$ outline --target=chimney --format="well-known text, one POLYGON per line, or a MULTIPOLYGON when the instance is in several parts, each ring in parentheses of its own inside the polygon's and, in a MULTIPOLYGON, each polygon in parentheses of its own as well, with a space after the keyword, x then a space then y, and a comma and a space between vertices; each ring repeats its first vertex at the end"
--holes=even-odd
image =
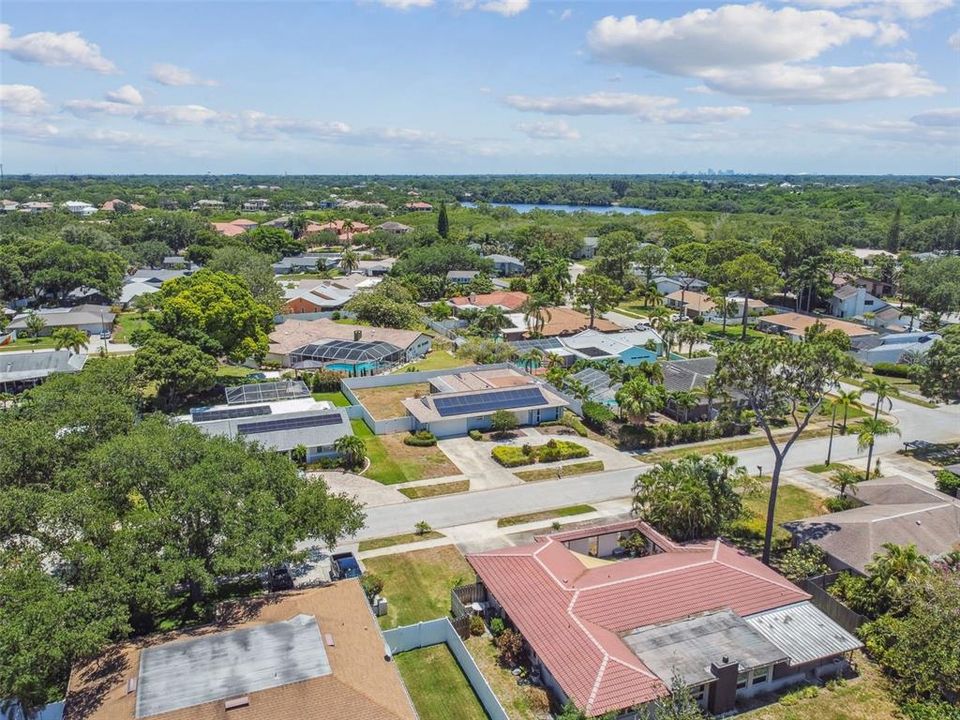
POLYGON ((360 341, 362 337, 362 330, 358 329, 354 331, 353 336, 355 342, 360 341))

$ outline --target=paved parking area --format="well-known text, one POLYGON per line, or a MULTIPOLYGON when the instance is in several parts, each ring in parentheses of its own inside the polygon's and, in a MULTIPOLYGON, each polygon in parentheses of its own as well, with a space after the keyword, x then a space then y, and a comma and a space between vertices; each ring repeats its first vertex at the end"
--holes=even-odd
POLYGON ((373 506, 386 505, 411 501, 398 491, 395 486, 387 486, 365 477, 354 474, 335 471, 324 471, 316 474, 323 477, 332 492, 342 492, 353 497, 366 505, 373 506))

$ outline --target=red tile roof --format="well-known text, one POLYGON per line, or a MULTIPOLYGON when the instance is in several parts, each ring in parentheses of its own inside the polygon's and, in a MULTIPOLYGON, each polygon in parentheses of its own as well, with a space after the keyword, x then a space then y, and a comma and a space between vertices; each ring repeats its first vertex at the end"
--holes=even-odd
POLYGON ((221 222, 212 223, 213 228, 224 236, 231 237, 239 235, 245 232, 246 228, 241 225, 236 224, 232 222, 229 223, 221 222))
POLYGON ((526 293, 518 291, 501 291, 490 293, 452 297, 449 302, 457 306, 467 306, 472 305, 480 307, 487 307, 498 305, 513 311, 519 310, 529 297, 526 293))
MULTIPOLYGON (((568 696, 590 717, 648 702, 666 693, 668 687, 621 641, 620 634, 649 625, 676 620, 707 611, 728 608, 742 616, 805 600, 810 597, 761 563, 718 541, 699 546, 675 547, 659 554, 588 568, 554 535, 531 544, 470 555, 466 559, 568 696)), ((601 534, 606 529, 597 527, 592 534, 601 534)))

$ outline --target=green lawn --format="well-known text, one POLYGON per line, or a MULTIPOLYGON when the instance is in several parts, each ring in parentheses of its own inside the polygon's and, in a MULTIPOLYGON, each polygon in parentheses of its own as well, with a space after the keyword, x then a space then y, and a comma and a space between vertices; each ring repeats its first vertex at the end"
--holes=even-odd
POLYGON ((351 405, 350 400, 342 393, 344 392, 338 390, 334 392, 316 392, 312 393, 313 398, 318 401, 326 401, 330 402, 336 407, 347 407, 351 405))
MULTIPOLYGON (((709 335, 716 339, 726 337, 732 339, 740 339, 742 332, 742 326, 738 319, 731 318, 727 324, 725 335, 722 323, 704 323, 703 328, 709 335)), ((747 332, 747 340, 757 339, 770 336, 753 328, 748 325, 747 332)))
POLYGON ((222 365, 217 368, 216 375, 219 378, 243 378, 258 371, 254 369, 242 366, 228 365, 222 365))
MULTIPOLYGON (((775 514, 775 521, 777 525, 789 521, 822 514, 824 510, 823 505, 823 498, 801 487, 780 483, 775 514)), ((767 513, 767 505, 769 498, 769 486, 746 498, 744 504, 749 512, 765 523, 767 513)))
POLYGON ((479 701, 466 678, 446 644, 441 644, 395 655, 395 662, 421 720, 449 720, 454 717, 460 720, 487 720, 488 716, 479 701))
POLYGON ((422 534, 414 533, 416 532, 369 540, 360 541, 358 549, 361 552, 380 549, 397 545, 420 542, 444 537, 444 534, 434 531, 430 531, 422 534))
POLYGON ((450 592, 454 587, 474 582, 475 573, 454 545, 437 547, 366 559, 364 564, 368 572, 378 575, 384 580, 383 594, 388 600, 388 613, 378 619, 383 629, 449 616, 450 611, 450 592))
MULTIPOLYGON (((764 435, 751 435, 735 439, 725 439, 714 442, 699 444, 695 447, 683 446, 673 449, 657 450, 639 455, 643 462, 652 463, 677 459, 691 453, 699 454, 720 452, 725 453, 767 445, 768 441, 764 435)), ((804 430, 801 439, 808 439, 828 436, 830 432, 829 428, 818 427, 818 428, 804 430)))
MULTIPOLYGON (((835 462, 828 465, 821 463, 804 467, 804 470, 817 474, 832 473, 842 469, 846 469, 855 470, 852 466, 841 463, 835 463, 835 462)), ((865 473, 861 470, 860 472, 861 480, 865 473)))
POLYGON ((406 482, 407 478, 403 474, 402 470, 390 456, 380 440, 369 428, 363 420, 356 419, 351 421, 354 435, 364 440, 368 457, 370 461, 370 466, 364 474, 369 478, 387 485, 406 482))
POLYGON ((417 499, 442 495, 459 493, 469 491, 470 481, 467 479, 441 483, 419 486, 400 488, 399 491, 408 498, 417 499))
POLYGON ((405 445, 402 441, 403 434, 376 436, 363 421, 358 419, 351 422, 354 434, 364 440, 370 465, 364 475, 373 480, 388 485, 459 474, 459 470, 438 447, 417 447, 405 445))
POLYGON ((13 342, 0 346, 0 352, 9 351, 22 351, 46 349, 50 349, 55 347, 55 341, 51 336, 36 338, 30 338, 22 337, 13 342))
POLYGON ((597 509, 592 506, 584 504, 580 504, 553 509, 504 517, 498 520, 497 526, 501 528, 536 521, 562 517, 566 517, 593 512, 597 509))
POLYGON ((469 361, 457 357, 446 350, 438 349, 434 349, 423 358, 417 360, 413 363, 402 370, 405 371, 424 371, 456 368, 471 364, 469 361))
POLYGON ((513 473, 520 479, 529 482, 556 479, 559 472, 560 477, 565 477, 602 471, 604 468, 604 461, 596 460, 565 465, 558 468, 527 470, 513 473))
POLYGON ((138 312, 129 312, 118 315, 115 321, 115 325, 112 337, 112 342, 117 343, 129 343, 131 333, 137 330, 145 329, 149 327, 148 321, 138 312))

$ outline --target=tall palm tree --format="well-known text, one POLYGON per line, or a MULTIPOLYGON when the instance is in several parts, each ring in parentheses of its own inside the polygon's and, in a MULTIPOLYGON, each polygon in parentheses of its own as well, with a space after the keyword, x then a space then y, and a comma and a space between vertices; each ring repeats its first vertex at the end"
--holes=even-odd
POLYGON ((342 252, 340 264, 342 271, 346 274, 350 274, 359 267, 359 254, 351 248, 348 247, 342 252))
POLYGON ((897 388, 889 382, 879 377, 871 377, 863 382, 863 390, 873 392, 876 396, 874 419, 877 419, 880 411, 881 404, 886 403, 888 409, 892 408, 892 401, 889 399, 899 395, 897 388))
POLYGON ((861 451, 868 448, 868 454, 865 481, 870 479, 872 459, 876 440, 880 437, 893 434, 900 435, 900 431, 891 423, 885 420, 869 417, 861 420, 858 424, 858 450, 861 451))
POLYGON ((89 336, 81 330, 71 327, 60 327, 51 334, 55 344, 55 349, 60 350, 66 348, 77 354, 89 344, 89 336))
POLYGON ((622 414, 626 415, 635 424, 644 425, 649 415, 663 408, 666 396, 663 386, 652 384, 644 378, 638 377, 624 384, 616 394, 615 398, 622 414))
POLYGON ((347 249, 352 245, 354 225, 353 221, 348 219, 349 220, 344 220, 341 226, 341 233, 342 238, 345 242, 344 244, 347 249))
POLYGON ((525 369, 529 370, 538 368, 542 365, 544 358, 544 354, 542 350, 538 348, 531 348, 528 352, 521 354, 518 358, 525 369))
POLYGON ((847 489, 853 487, 854 495, 856 490, 855 486, 861 479, 860 473, 855 469, 847 467, 840 467, 830 476, 829 481, 836 487, 841 498, 845 498, 847 489))
POLYGON ((300 214, 298 214, 291 217, 287 220, 286 227, 291 233, 294 239, 300 239, 304 234, 309 223, 306 217, 300 214))
POLYGON ((663 295, 657 288, 655 284, 650 283, 639 286, 635 293, 636 298, 645 306, 649 308, 659 307, 664 303, 663 295))
POLYGON ((848 414, 850 409, 858 406, 861 395, 861 391, 848 391, 838 390, 835 394, 835 398, 833 402, 835 408, 843 410, 843 417, 841 430, 841 434, 845 435, 847 431, 848 414))
POLYGON ((678 336, 679 343, 682 351, 682 344, 685 342, 689 344, 688 358, 692 356, 694 345, 706 338, 706 333, 701 326, 691 323, 685 323, 679 327, 678 336))
POLYGON ((357 467, 363 464, 366 459, 366 448, 363 440, 357 436, 351 435, 340 437, 334 444, 334 448, 340 455, 344 465, 349 468, 357 467))
POLYGON ((687 422, 689 418, 689 411, 697 405, 697 394, 691 391, 676 391, 669 394, 669 400, 676 408, 679 416, 682 412, 683 422, 687 422))
POLYGON ((520 307, 520 311, 523 312, 526 325, 531 329, 534 335, 541 335, 546 324, 552 317, 549 309, 550 305, 549 301, 544 296, 537 294, 533 294, 528 297, 520 307))
POLYGON ((588 385, 573 377, 569 377, 564 380, 564 390, 577 399, 583 402, 587 401, 591 398, 592 393, 588 385))
POLYGON ((669 357, 674 343, 678 338, 678 334, 680 330, 681 326, 679 322, 673 321, 668 319, 661 322, 658 331, 662 338, 664 343, 665 353, 665 357, 669 357))
POLYGON ((500 330, 509 324, 509 322, 503 309, 499 306, 495 305, 491 305, 483 310, 478 316, 476 322, 477 326, 485 332, 489 333, 494 336, 498 334, 500 330))

